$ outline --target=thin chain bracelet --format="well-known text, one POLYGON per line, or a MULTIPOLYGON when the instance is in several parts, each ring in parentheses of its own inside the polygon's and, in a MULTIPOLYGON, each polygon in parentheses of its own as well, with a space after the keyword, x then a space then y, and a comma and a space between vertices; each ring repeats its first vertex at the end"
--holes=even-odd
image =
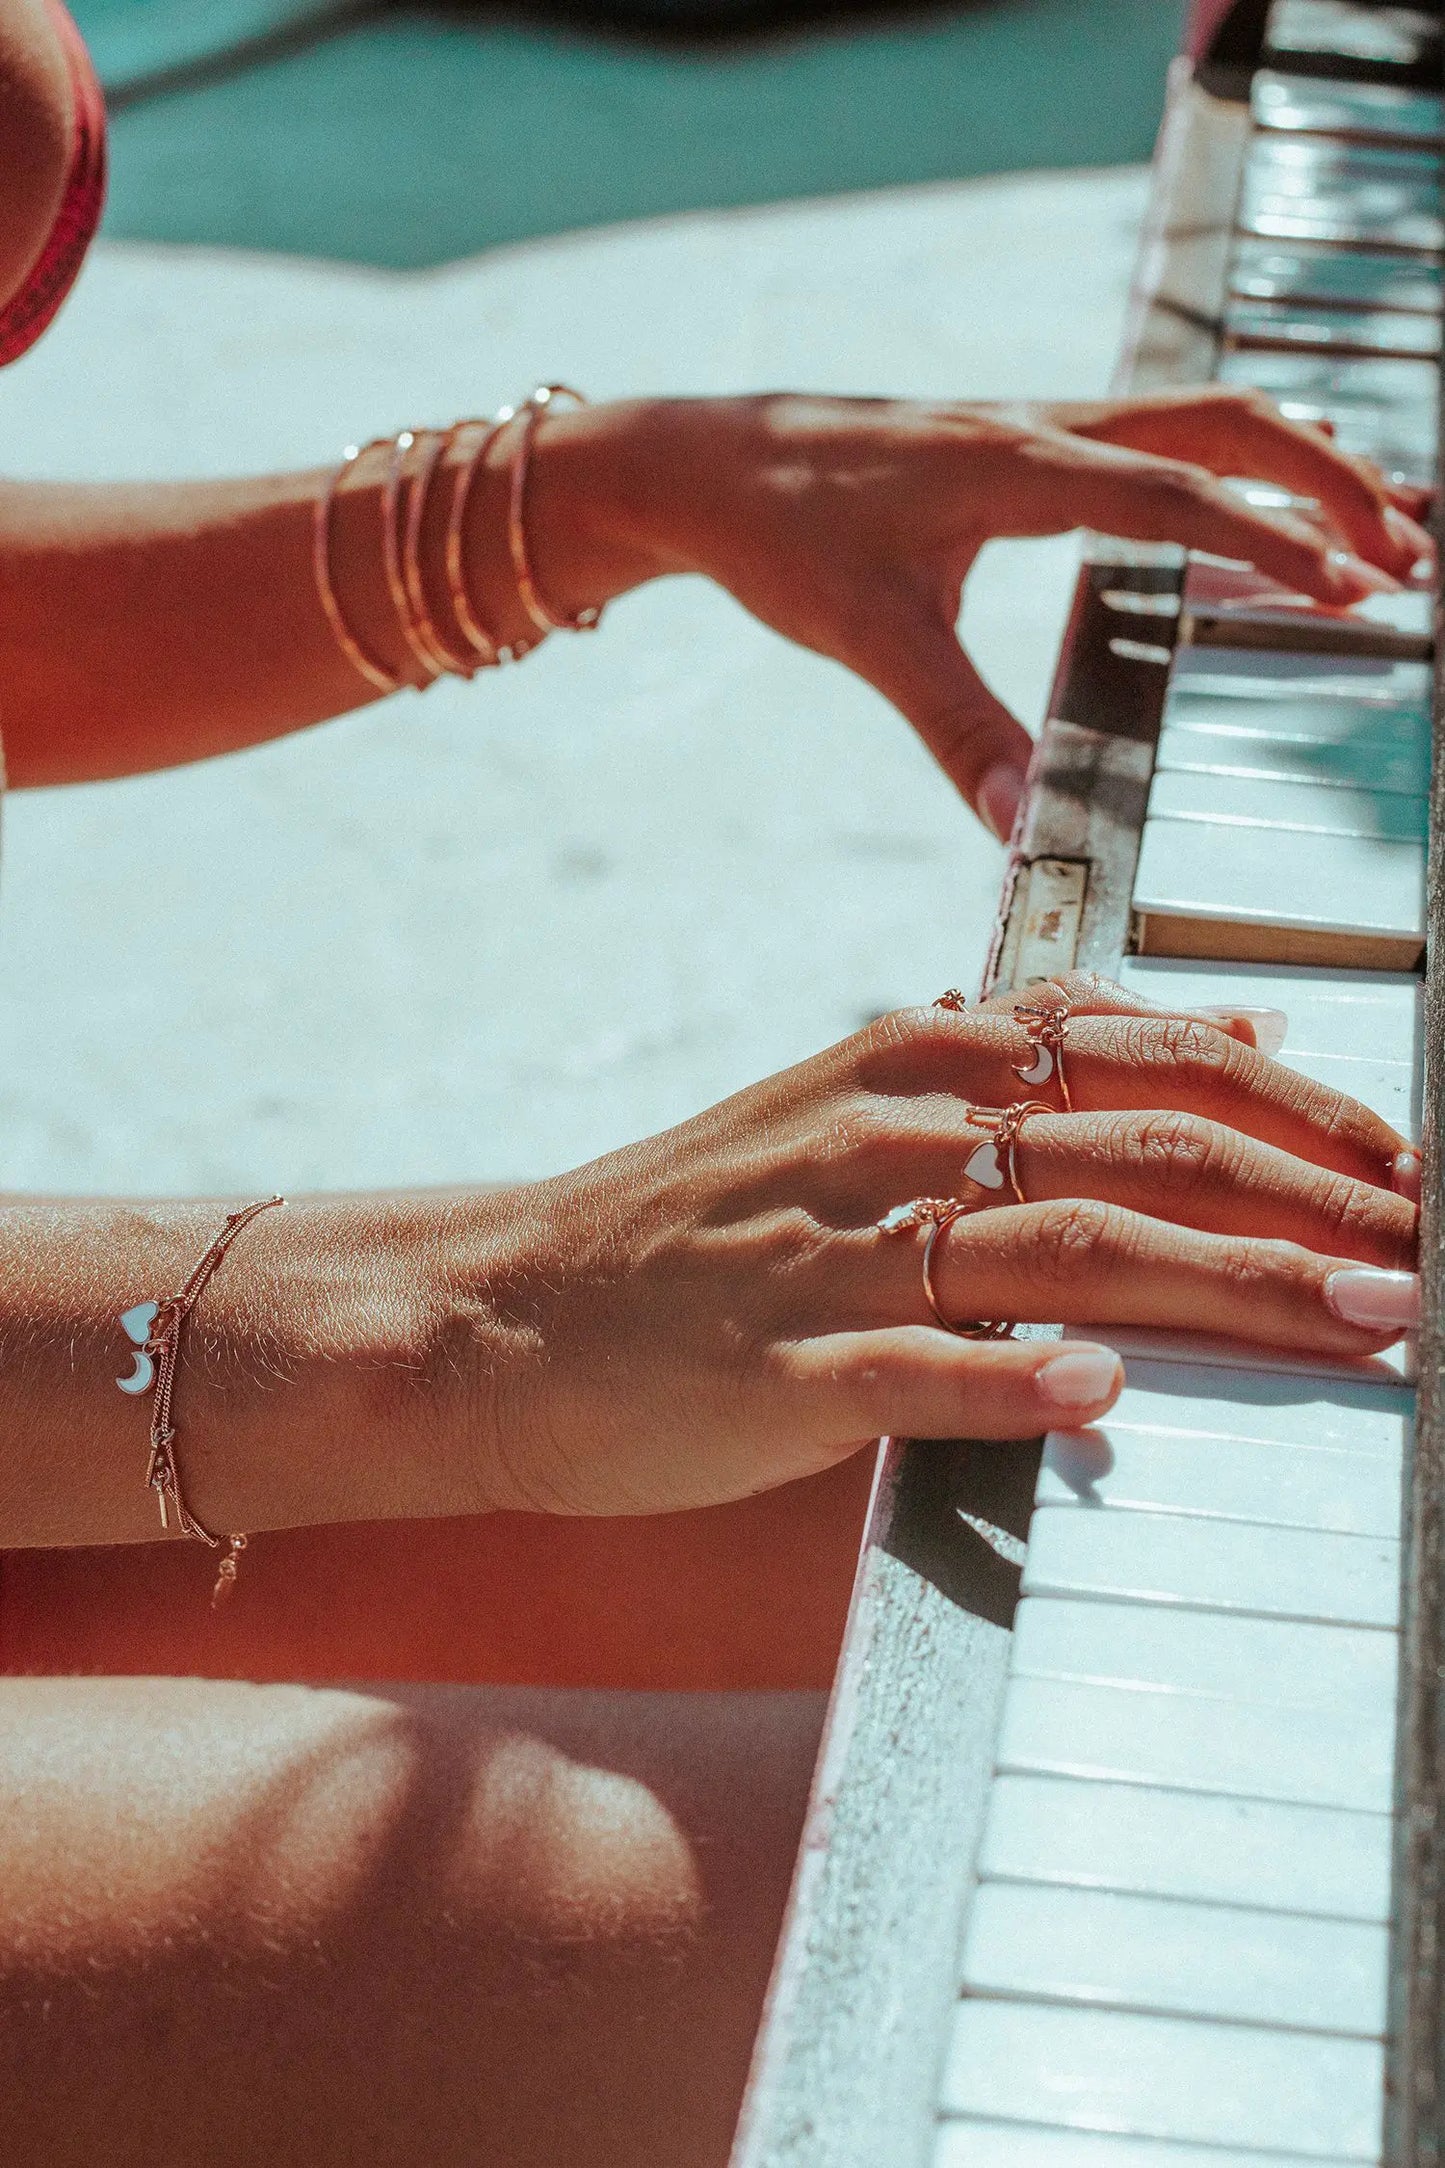
POLYGON ((157 1499, 162 1529, 168 1531, 173 1507, 180 1536, 202 1541, 215 1551, 226 1545, 212 1595, 213 1609, 232 1592, 237 1578, 239 1554, 248 1544, 245 1533, 215 1534, 196 1518, 186 1503, 175 1455, 176 1432, 170 1417, 182 1330, 200 1294, 241 1231, 263 1212, 283 1205, 286 1199, 278 1195, 253 1203, 227 1216, 220 1232, 205 1251, 180 1291, 171 1297, 137 1303, 121 1315, 119 1323, 135 1348, 133 1373, 116 1381, 121 1391, 136 1397, 155 1387, 146 1483, 157 1499))

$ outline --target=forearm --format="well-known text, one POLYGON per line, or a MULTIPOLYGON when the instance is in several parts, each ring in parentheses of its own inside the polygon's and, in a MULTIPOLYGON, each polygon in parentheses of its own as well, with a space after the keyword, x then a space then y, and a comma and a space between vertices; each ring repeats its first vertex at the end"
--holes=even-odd
MULTIPOLYGON (((183 1331, 174 1402, 175 1454, 187 1503, 206 1527, 227 1531, 475 1511, 484 1506, 494 1357, 500 1355, 506 1327, 492 1335, 478 1297, 507 1207, 499 1200, 457 1193, 453 1198, 302 1199, 247 1225, 204 1289, 183 1331), (454 1329, 454 1290, 466 1286, 466 1328, 454 1329)), ((132 1304, 177 1292, 221 1226, 226 1204, 193 1202, 9 1205, 0 1210, 0 1548, 140 1541, 162 1536, 156 1501, 145 1485, 152 1398, 117 1391, 133 1353, 117 1319, 132 1304)))
MULTIPOLYGON (((313 570, 314 511, 328 475, 323 471, 236 481, 106 486, 7 484, 0 493, 0 682, 4 687, 4 740, 10 780, 19 786, 67 783, 140 772, 230 752, 319 722, 377 697, 343 654, 323 613, 313 570)), ((609 409, 593 409, 587 418, 557 413, 539 434, 528 506, 533 552, 560 607, 608 601, 656 569, 641 550, 610 533, 604 474, 617 437, 609 409)), ((422 682, 388 588, 382 550, 384 459, 373 457, 339 492, 333 514, 331 565, 337 598, 361 646, 400 680, 422 682)), ((462 540, 465 580, 483 621, 505 642, 533 633, 518 602, 507 544, 508 437, 494 443, 471 492, 462 540)), ((465 449, 457 448, 433 481, 419 545, 426 593, 442 631, 454 635, 444 576, 446 522, 465 449)))

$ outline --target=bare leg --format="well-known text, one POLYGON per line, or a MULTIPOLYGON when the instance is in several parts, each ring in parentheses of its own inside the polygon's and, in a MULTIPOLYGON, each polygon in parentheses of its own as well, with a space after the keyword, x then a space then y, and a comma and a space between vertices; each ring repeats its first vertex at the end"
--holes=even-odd
POLYGON ((436 1682, 701 1689, 826 1688, 831 1681, 849 1600, 874 1459, 867 1450, 825 1473, 731 1505, 640 1519, 572 1519, 512 1513, 471 1520, 376 1523, 268 1533, 252 1542, 233 1601, 218 1615, 207 1609, 214 1563, 199 1545, 135 1545, 96 1551, 10 1553, 0 1566, 0 1670, 13 1673, 190 1673, 254 1679, 423 1679, 436 1682))
POLYGON ((0 2116, 10 2156, 42 2168, 396 2168, 562 2168, 720 2168, 727 2154, 796 1847, 823 1704, 815 1694, 621 1695, 431 1688, 328 1690, 158 1680, 34 1681, 0 1684, 0 2116))

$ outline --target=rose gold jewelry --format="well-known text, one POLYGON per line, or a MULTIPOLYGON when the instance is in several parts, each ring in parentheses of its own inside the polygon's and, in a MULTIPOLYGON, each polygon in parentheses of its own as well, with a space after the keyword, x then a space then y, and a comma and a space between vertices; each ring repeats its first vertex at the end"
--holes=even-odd
POLYGON ((587 631, 596 628, 603 614, 600 606, 586 607, 571 619, 559 614, 548 604, 539 590, 531 565, 526 532, 526 490, 536 426, 555 398, 565 397, 585 406, 585 396, 563 384, 544 384, 536 387, 520 411, 520 427, 512 462, 508 530, 509 547, 520 601, 529 619, 544 637, 550 630, 587 631))
POLYGON ((412 624, 441 670, 469 681, 481 666, 481 658, 473 653, 459 659, 444 639, 431 614, 421 564, 422 528, 432 485, 438 466, 466 423, 456 423, 443 432, 423 432, 426 442, 420 465, 411 485, 402 542, 401 573, 412 624))
POLYGON ((118 1320, 134 1348, 132 1374, 116 1381, 122 1392, 137 1396, 155 1387, 146 1482, 157 1498, 162 1529, 170 1531, 169 1508, 174 1507, 179 1535, 203 1541, 215 1551, 226 1545, 211 1598, 213 1608, 231 1593, 236 1581, 239 1555, 247 1545, 247 1536, 233 1532, 224 1538, 211 1532, 191 1512, 185 1500, 174 1450, 176 1431, 171 1422, 171 1406, 183 1327, 202 1291, 241 1230, 262 1213, 285 1204, 280 1195, 255 1202, 229 1215, 177 1295, 133 1305, 118 1320))
POLYGON ((1055 1111, 1041 1101, 1024 1101, 997 1109, 970 1106, 967 1111, 968 1122, 991 1132, 985 1141, 974 1148, 964 1167, 965 1177, 987 1191, 1001 1191, 1007 1185, 1020 1205, 1028 1202, 1021 1185, 1017 1165, 1017 1142, 1023 1122, 1033 1114, 1047 1114, 1055 1111))
POLYGON ((1067 1002, 1034 1001, 1016 1004, 1013 1015, 1024 1027, 1033 1043, 1034 1053, 1030 1061, 1014 1065, 1014 1074, 1027 1084, 1036 1085, 1055 1079, 1064 1111, 1072 1111, 1072 1101, 1066 1077, 1064 1034, 1071 1010, 1067 1002))
POLYGON ((982 1320, 962 1321, 949 1318, 941 1308, 933 1278, 933 1262, 936 1243, 949 1226, 975 1209, 973 1205, 956 1199, 920 1198, 892 1209, 876 1223, 878 1231, 887 1234, 911 1231, 926 1226, 928 1230, 921 1259, 923 1290, 929 1308, 937 1324, 956 1336, 982 1340, 1010 1339, 1016 1328, 1014 1322, 982 1320))
POLYGON ((475 479, 501 429, 514 417, 515 409, 505 406, 493 421, 483 425, 483 435, 458 477, 449 513, 445 550, 445 567, 451 605, 460 630, 477 655, 479 667, 520 660, 530 649, 531 642, 502 647, 482 622, 473 604, 466 577, 463 555, 465 522, 475 479))
POLYGON ((344 477, 359 460, 386 440, 378 439, 363 447, 346 446, 340 463, 316 501, 313 516, 313 572, 319 600, 339 649, 356 671, 379 692, 389 695, 402 689, 407 681, 370 656, 350 630, 336 595, 331 574, 331 551, 334 501, 344 477))
POLYGON ((955 1013, 961 1013, 967 1010, 968 1004, 966 995, 958 988, 949 988, 936 999, 933 1006, 955 1013))
POLYGON ((433 649, 421 624, 414 619, 403 570, 401 531, 401 494, 407 459, 418 440, 418 434, 406 428, 395 436, 383 491, 382 504, 382 553, 386 583, 408 647, 420 666, 428 686, 447 670, 447 664, 433 649))

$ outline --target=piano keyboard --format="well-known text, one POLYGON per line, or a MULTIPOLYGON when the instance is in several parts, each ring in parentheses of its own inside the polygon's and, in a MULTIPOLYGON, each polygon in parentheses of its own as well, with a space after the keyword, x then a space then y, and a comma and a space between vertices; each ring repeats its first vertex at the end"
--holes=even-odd
MULTIPOLYGON (((1298 1360, 1239 1344, 1080 1326, 1126 1354, 1127 1387, 1097 1426, 1043 1440, 1031 1510, 1018 1487, 1019 1448, 889 1446, 735 2168, 1370 2168, 1417 2168, 1441 2156, 1392 2137, 1386 2085, 1399 2026, 1390 1968, 1401 1914, 1396 1807, 1405 1615, 1404 1517, 1413 1491, 1416 1411, 1408 1348, 1361 1364, 1298 1360), (893 1817, 902 1860, 883 1849, 893 1817)), ((1105 543, 1081 588, 1000 932, 997 984, 1086 961, 1170 1007, 1235 1000, 1288 1013, 1283 1060, 1419 1135, 1433 682, 1428 597, 1391 598, 1342 623, 1201 563, 1178 574, 1105 543)), ((1406 479, 1436 474, 1441 328, 1441 54, 1438 16, 1351 0, 1274 0, 1246 114, 1200 70, 1172 166, 1166 124, 1155 235, 1186 237, 1173 261, 1156 239, 1133 364, 1135 383, 1169 380, 1180 321, 1217 323, 1219 379, 1258 386, 1406 479), (1235 209, 1211 264, 1184 188, 1235 209)))
MULTIPOLYGON (((1248 2162, 1378 2163, 1383 2147, 1404 1496, 1412 1449, 1413 1393, 1400 1377, 1259 1360, 1243 1347, 1203 1363, 1189 1342, 1153 1339, 1111 1415, 1085 1434, 1045 1441, 945 2072, 935 2168, 1241 2168, 1248 2162)), ((1183 647, 1170 674, 1133 891, 1136 947, 1120 976, 1154 1000, 1266 1002, 1291 1016, 1284 1061, 1363 1100, 1407 1133, 1417 1128, 1422 960, 1431 722, 1427 664, 1288 651, 1288 626, 1276 620, 1273 647, 1183 647)), ((1414 480, 1434 478, 1437 444, 1441 98, 1416 90, 1301 80, 1275 70, 1256 79, 1218 377, 1266 389, 1296 416, 1332 420, 1339 442, 1414 480)))

